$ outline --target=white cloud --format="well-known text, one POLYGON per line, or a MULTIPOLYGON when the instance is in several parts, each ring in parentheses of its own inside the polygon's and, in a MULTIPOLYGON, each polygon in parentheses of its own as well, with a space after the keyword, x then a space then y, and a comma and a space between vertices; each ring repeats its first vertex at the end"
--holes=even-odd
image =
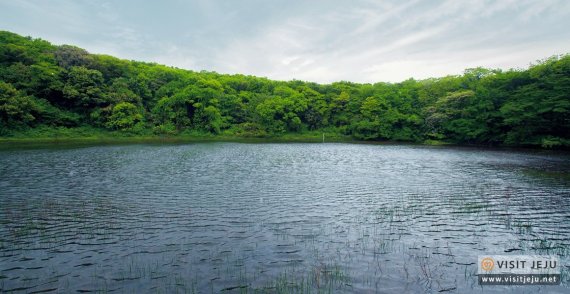
POLYGON ((107 2, 75 1, 24 1, 0 3, 0 24, 2 28, 60 43, 72 43, 93 52, 111 54, 124 58, 156 62, 194 70, 212 70, 224 73, 243 73, 283 80, 300 79, 326 83, 341 80, 361 82, 400 81, 410 77, 423 78, 461 73, 465 68, 477 66, 509 68, 525 66, 531 62, 555 54, 570 52, 570 0, 506 0, 434 1, 430 0, 398 1, 336 1, 322 0, 308 1, 278 0, 269 2, 257 0, 231 1, 169 1, 143 4, 136 1, 107 2))

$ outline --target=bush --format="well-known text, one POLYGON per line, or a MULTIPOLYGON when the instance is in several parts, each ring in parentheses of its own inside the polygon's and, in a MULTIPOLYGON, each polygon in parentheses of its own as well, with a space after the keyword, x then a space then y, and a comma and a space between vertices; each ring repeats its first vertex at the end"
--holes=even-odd
POLYGON ((177 133, 177 129, 175 125, 169 122, 153 127, 153 133, 157 135, 176 135, 177 133))

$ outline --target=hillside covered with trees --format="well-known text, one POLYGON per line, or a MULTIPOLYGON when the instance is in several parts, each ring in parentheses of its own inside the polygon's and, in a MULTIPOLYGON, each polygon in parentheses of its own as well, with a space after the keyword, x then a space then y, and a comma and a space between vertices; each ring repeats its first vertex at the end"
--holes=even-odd
POLYGON ((570 55, 555 56, 538 63, 525 70, 492 70, 481 68, 467 69, 463 75, 419 80, 410 79, 399 83, 360 84, 343 81, 325 85, 300 81, 275 81, 253 76, 220 74, 213 72, 196 72, 150 63, 123 60, 105 55, 91 54, 80 48, 68 45, 55 46, 46 41, 2 31, 0 35, 0 137, 37 136, 50 130, 80 129, 89 131, 98 130, 127 136, 152 135, 218 134, 248 137, 269 137, 292 133, 321 132, 346 135, 361 140, 382 140, 468 144, 556 147, 570 147, 570 55))

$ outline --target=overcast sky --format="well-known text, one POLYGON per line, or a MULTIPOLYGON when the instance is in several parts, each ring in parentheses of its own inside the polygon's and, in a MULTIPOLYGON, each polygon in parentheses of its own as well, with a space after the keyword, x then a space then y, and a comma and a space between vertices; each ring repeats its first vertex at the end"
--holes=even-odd
POLYGON ((342 80, 358 82, 401 81, 411 77, 418 79, 462 73, 465 68, 480 66, 504 69, 526 67, 532 62, 556 54, 570 53, 570 0, 445 1, 427 0, 405 1, 273 0, 176 0, 168 1, 36 0, 0 0, 0 29, 44 39, 56 44, 71 44, 84 48, 93 53, 102 53, 128 59, 161 63, 187 69, 249 74, 281 80, 297 79, 326 83, 342 80))

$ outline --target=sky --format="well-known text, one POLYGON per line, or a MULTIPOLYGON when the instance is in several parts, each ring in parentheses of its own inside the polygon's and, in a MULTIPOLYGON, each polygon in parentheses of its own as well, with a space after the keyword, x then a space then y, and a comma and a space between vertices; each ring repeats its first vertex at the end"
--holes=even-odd
POLYGON ((230 74, 237 73, 266 77, 278 80, 301 80, 324 83, 344 80, 365 83, 402 81, 411 78, 420 79, 460 74, 467 68, 480 66, 490 68, 525 68, 539 60, 558 54, 570 53, 570 0, 506 0, 502 1, 468 0, 439 1, 435 0, 391 1, 353 0, 169 0, 153 1, 117 0, 113 1, 95 0, 0 0, 0 29, 47 40, 55 44, 70 44, 87 49, 91 53, 107 54, 126 59, 159 63, 196 71, 204 70, 230 74))

